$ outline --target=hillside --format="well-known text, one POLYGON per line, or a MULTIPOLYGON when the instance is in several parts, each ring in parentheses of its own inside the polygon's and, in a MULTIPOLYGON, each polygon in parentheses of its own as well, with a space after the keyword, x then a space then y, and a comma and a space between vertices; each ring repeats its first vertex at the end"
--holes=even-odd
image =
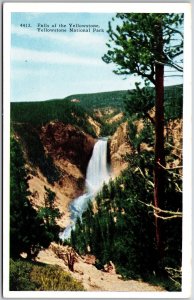
MULTIPOLYGON (((44 124, 52 120, 57 120, 72 124, 74 123, 83 128, 87 125, 84 122, 83 116, 92 115, 94 117, 93 113, 96 112, 96 114, 99 118, 99 111, 103 111, 103 109, 111 108, 117 112, 123 109, 126 99, 130 100, 133 90, 127 91, 119 91, 99 93, 85 94, 81 94, 71 95, 63 99, 55 99, 43 101, 25 102, 11 102, 11 122, 30 122, 31 124, 38 125, 44 124)), ((173 110, 180 109, 182 105, 182 99, 183 85, 178 85, 176 86, 171 86, 165 87, 165 104, 166 110, 173 106, 173 110)), ((171 117, 173 117, 173 113, 171 113, 171 117)))
MULTIPOLYGON (((94 262, 94 257, 90 255, 82 256, 76 254, 76 262, 74 267, 75 271, 70 273, 72 277, 82 284, 87 291, 113 291, 113 286, 115 291, 137 292, 140 291, 155 292, 166 291, 163 287, 146 283, 140 280, 122 280, 121 276, 113 271, 113 272, 105 270, 106 269, 99 270, 95 267, 94 262)), ((69 272, 67 264, 64 259, 60 258, 56 253, 56 249, 62 253, 67 253, 69 250, 67 246, 60 246, 52 243, 50 247, 46 250, 41 251, 38 256, 36 260, 38 262, 50 264, 59 266, 65 270, 63 271, 69 272)))

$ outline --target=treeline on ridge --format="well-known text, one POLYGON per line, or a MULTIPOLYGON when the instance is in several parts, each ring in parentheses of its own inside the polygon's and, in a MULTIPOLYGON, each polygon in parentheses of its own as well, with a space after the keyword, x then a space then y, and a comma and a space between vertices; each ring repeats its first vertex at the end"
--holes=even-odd
POLYGON ((34 102, 11 102, 11 122, 14 127, 14 123, 26 123, 31 125, 37 128, 39 128, 47 123, 51 121, 60 121, 66 124, 70 124, 76 126, 83 129, 87 133, 91 134, 92 136, 96 136, 92 126, 88 121, 88 116, 89 118, 91 112, 78 103, 73 103, 69 101, 53 100, 48 101, 34 102))
MULTIPOLYGON (((130 99, 133 93, 133 89, 128 91, 119 91, 99 93, 71 95, 63 99, 59 99, 43 101, 27 102, 11 102, 11 122, 27 123, 31 123, 32 125, 39 126, 43 125, 48 122, 54 120, 62 121, 66 124, 71 124, 76 125, 86 130, 86 132, 94 134, 91 127, 89 128, 85 117, 91 116, 95 118, 93 114, 93 109, 111 107, 116 109, 123 110, 125 100, 130 99), (70 102, 74 99, 81 101, 79 102, 70 102)), ((165 103, 166 113, 172 118, 176 116, 179 111, 179 117, 181 117, 182 107, 182 100, 183 86, 180 85, 165 87, 165 103)))

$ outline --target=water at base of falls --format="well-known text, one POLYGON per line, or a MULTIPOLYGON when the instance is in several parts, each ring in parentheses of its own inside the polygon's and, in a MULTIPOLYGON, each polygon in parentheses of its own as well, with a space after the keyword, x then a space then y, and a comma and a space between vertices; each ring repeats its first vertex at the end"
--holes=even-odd
POLYGON ((98 192, 102 187, 104 182, 107 183, 110 177, 110 174, 108 170, 107 157, 107 138, 102 138, 97 141, 94 147, 92 155, 87 168, 86 177, 86 188, 87 192, 72 201, 69 208, 71 213, 71 220, 69 225, 65 228, 64 232, 59 235, 62 240, 69 239, 71 234, 71 230, 75 228, 75 224, 77 217, 81 218, 82 214, 86 209, 89 201, 93 199, 98 192))

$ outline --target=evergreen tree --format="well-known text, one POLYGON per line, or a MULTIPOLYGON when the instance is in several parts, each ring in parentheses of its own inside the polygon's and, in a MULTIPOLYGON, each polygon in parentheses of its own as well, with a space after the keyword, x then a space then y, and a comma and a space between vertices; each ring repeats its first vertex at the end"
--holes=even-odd
POLYGON ((130 116, 132 115, 136 117, 136 119, 141 119, 141 118, 145 119, 149 119, 153 125, 155 125, 155 121, 153 117, 150 115, 149 111, 153 108, 154 104, 154 99, 155 95, 154 93, 154 89, 149 87, 149 84, 145 82, 146 87, 140 88, 140 83, 135 83, 136 87, 136 89, 131 91, 126 98, 124 103, 128 115, 130 116))
POLYGON ((145 277, 151 272, 156 269, 156 256, 155 249, 154 228, 152 220, 152 215, 148 213, 148 209, 137 200, 145 201, 149 203, 152 194, 147 192, 148 187, 141 175, 135 174, 135 167, 124 172, 122 176, 115 181, 111 181, 109 185, 104 186, 103 191, 98 194, 98 199, 97 212, 94 213, 90 203, 87 210, 83 213, 82 222, 78 221, 74 231, 72 231, 71 240, 72 244, 80 254, 88 253, 88 244, 90 250, 97 258, 97 267, 102 268, 102 266, 111 260, 116 265, 117 271, 125 277, 132 278, 145 277), (88 237, 85 244, 86 236, 88 237))
MULTIPOLYGON (((115 73, 119 75, 129 75, 133 74, 138 75, 145 79, 147 82, 151 82, 155 87, 155 156, 154 179, 154 204, 156 208, 163 208, 165 176, 163 167, 165 167, 164 136, 164 66, 166 65, 174 69, 183 72, 182 67, 174 61, 183 53, 183 35, 180 27, 183 22, 183 14, 165 14, 151 13, 147 14, 143 13, 120 13, 115 16, 120 21, 114 30, 110 22, 108 32, 110 37, 110 41, 107 45, 109 48, 108 52, 103 56, 103 60, 107 63, 115 63, 117 66, 115 73)), ((155 221, 157 246, 160 257, 162 257, 163 248, 161 235, 160 222, 156 216, 155 221)))
POLYGON ((48 247, 53 237, 50 233, 48 228, 46 228, 43 218, 40 218, 36 210, 32 206, 28 198, 30 194, 29 190, 28 181, 29 177, 28 177, 26 169, 22 151, 18 142, 12 137, 11 140, 10 163, 10 256, 13 258, 18 258, 22 252, 26 252, 29 258, 36 256, 39 250, 43 247, 48 247))
POLYGON ((45 206, 41 208, 40 209, 38 213, 39 218, 44 220, 46 231, 49 233, 51 240, 58 240, 58 236, 60 228, 57 224, 56 221, 56 219, 61 217, 61 214, 58 208, 55 207, 55 200, 56 194, 48 188, 47 187, 43 187, 45 188, 45 196, 44 198, 45 202, 45 206))

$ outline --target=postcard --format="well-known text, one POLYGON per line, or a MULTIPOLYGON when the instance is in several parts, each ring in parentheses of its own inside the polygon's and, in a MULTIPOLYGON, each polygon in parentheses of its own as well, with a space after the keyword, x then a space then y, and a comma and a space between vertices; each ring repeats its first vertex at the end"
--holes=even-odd
POLYGON ((3 76, 4 80, 3 99, 3 245, 3 290, 5 298, 188 298, 191 294, 191 65, 191 8, 189 3, 170 3, 166 6, 161 3, 56 3, 4 3, 3 26, 3 76))

